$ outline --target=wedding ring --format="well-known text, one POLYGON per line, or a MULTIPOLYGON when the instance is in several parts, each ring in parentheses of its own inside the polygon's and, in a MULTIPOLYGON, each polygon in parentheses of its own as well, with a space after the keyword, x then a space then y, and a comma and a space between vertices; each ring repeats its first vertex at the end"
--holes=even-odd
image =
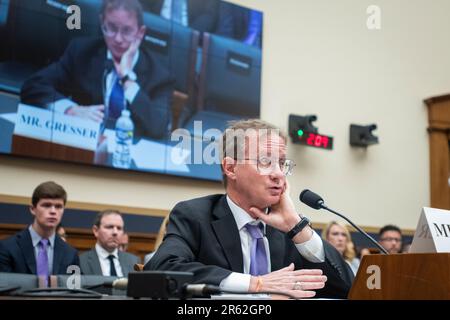
POLYGON ((302 286, 301 282, 298 281, 294 283, 293 290, 302 290, 302 286))

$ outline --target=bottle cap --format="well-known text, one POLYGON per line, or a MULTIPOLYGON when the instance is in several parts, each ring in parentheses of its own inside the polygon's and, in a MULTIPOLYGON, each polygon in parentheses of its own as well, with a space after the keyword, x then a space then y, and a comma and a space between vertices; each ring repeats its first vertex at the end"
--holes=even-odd
POLYGON ((121 116, 129 117, 130 115, 130 111, 126 109, 124 109, 123 111, 122 109, 121 116))

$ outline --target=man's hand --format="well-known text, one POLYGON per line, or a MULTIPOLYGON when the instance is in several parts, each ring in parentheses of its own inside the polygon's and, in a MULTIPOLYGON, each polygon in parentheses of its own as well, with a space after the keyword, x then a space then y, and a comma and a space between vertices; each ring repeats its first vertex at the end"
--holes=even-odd
POLYGON ((299 299, 304 298, 310 298, 314 297, 316 293, 314 290, 324 288, 327 278, 320 269, 308 269, 294 270, 294 265, 292 262, 289 266, 284 268, 259 277, 252 276, 250 283, 249 292, 256 292, 277 291, 289 294, 299 299))
POLYGON ((76 105, 78 106, 73 106, 66 110, 65 114, 95 121, 96 122, 102 122, 104 118, 104 105, 100 105, 82 106, 76 105))
POLYGON ((113 62, 115 63, 115 67, 119 77, 122 78, 130 72, 133 68, 133 60, 138 49, 142 41, 142 38, 138 38, 133 41, 128 49, 122 56, 120 63, 113 62))
POLYGON ((249 209, 255 216, 267 224, 285 233, 290 231, 301 219, 296 212, 294 205, 291 198, 289 194, 289 186, 286 180, 285 188, 280 197, 280 202, 270 207, 270 214, 267 214, 259 208, 253 207, 249 209))
MULTIPOLYGON (((252 214, 262 221, 271 226, 285 233, 289 232, 301 219, 297 213, 289 193, 290 188, 288 183, 286 180, 285 189, 281 195, 279 203, 271 206, 269 215, 257 207, 251 207, 249 210, 252 214)), ((303 243, 311 239, 313 235, 313 231, 308 225, 304 229, 293 238, 294 243, 299 244, 303 243)))

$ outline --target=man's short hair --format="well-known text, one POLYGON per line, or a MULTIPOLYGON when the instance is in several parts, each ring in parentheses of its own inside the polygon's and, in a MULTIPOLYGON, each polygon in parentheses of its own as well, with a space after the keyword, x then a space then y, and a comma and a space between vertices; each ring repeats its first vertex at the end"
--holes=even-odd
MULTIPOLYGON (((221 162, 226 157, 230 157, 237 160, 239 154, 240 155, 244 153, 246 139, 240 135, 253 131, 265 132, 267 134, 276 133, 286 142, 288 137, 277 127, 267 122, 260 119, 247 119, 245 120, 229 121, 229 125, 222 135, 221 143, 222 145, 220 151, 220 158, 221 162)), ((226 177, 221 166, 224 185, 227 186, 226 177)))
POLYGON ((140 27, 144 24, 143 13, 143 9, 141 4, 139 0, 103 0, 102 6, 101 9, 101 14, 102 20, 104 17, 106 12, 110 10, 124 9, 125 10, 130 12, 134 12, 136 15, 139 28, 140 27))
POLYGON ((384 233, 388 231, 395 231, 402 235, 401 229, 398 227, 394 225, 387 225, 383 227, 382 227, 379 232, 379 237, 381 238, 384 233))
POLYGON ((35 188, 32 195, 32 205, 35 207, 41 199, 62 199, 65 206, 67 199, 67 194, 62 186, 52 181, 48 181, 42 183, 35 188))
POLYGON ((123 220, 122 214, 120 211, 112 209, 105 209, 107 210, 100 211, 97 215, 94 221, 93 225, 97 226, 98 228, 100 227, 102 218, 107 215, 115 214, 121 216, 123 220))

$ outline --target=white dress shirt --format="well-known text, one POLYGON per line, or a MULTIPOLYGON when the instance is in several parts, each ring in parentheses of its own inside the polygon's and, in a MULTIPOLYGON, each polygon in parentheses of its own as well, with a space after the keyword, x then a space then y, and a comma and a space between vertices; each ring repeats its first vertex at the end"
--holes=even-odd
MULTIPOLYGON (((220 288, 224 290, 248 292, 250 284, 251 274, 249 276, 252 238, 244 226, 248 223, 257 223, 258 221, 254 219, 244 210, 232 201, 227 194, 227 201, 238 227, 241 243, 241 247, 243 255, 243 259, 244 273, 238 273, 234 272, 220 282, 220 288)), ((322 241, 319 235, 314 231, 311 239, 301 244, 295 244, 296 248, 303 257, 309 261, 317 263, 325 261, 325 255, 322 241)), ((268 240, 265 235, 266 226, 262 221, 264 228, 264 238, 263 238, 268 260, 268 272, 271 272, 270 250, 268 240)))
POLYGON ((123 277, 123 273, 120 264, 118 254, 118 249, 116 249, 112 252, 111 253, 105 250, 102 246, 97 243, 96 242, 95 249, 98 256, 103 276, 111 276, 110 271, 110 261, 108 258, 109 255, 113 255, 115 257, 113 261, 114 261, 114 264, 116 272, 118 277, 123 277))

